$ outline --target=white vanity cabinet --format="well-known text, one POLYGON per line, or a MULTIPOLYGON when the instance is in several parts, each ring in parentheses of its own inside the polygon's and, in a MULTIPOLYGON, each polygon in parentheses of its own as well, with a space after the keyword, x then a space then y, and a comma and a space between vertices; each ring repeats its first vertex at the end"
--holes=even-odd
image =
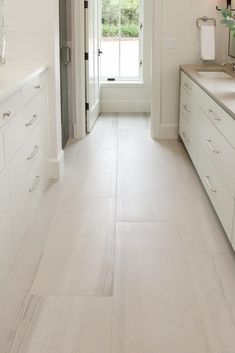
POLYGON ((204 186, 230 241, 235 249, 235 220, 234 222, 235 207, 235 120, 214 100, 195 82, 181 70, 180 118, 179 133, 192 160, 196 168, 204 186))
POLYGON ((30 72, 29 77, 23 78, 22 83, 16 82, 16 89, 11 89, 10 95, 4 94, 3 100, 0 93, 0 288, 3 283, 9 271, 21 242, 31 224, 47 182, 48 150, 47 146, 48 142, 47 87, 47 68, 42 66, 39 70, 30 72))

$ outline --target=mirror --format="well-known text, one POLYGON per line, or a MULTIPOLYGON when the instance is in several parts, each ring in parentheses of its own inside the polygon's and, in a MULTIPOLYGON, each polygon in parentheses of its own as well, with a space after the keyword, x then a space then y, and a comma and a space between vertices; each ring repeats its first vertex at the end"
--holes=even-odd
POLYGON ((230 29, 229 34, 229 46, 228 55, 231 57, 235 58, 235 37, 234 37, 232 32, 230 29))
POLYGON ((5 61, 5 55, 6 37, 6 33, 4 19, 4 0, 0 0, 0 64, 3 64, 5 61))

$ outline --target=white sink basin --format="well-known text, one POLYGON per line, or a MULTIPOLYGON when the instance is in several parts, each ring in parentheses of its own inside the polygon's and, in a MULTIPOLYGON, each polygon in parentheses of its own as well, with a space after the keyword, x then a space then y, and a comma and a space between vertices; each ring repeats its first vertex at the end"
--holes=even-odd
POLYGON ((221 78, 232 78, 232 76, 225 72, 221 71, 198 71, 198 73, 202 76, 206 78, 212 78, 210 79, 216 78, 214 79, 221 78))

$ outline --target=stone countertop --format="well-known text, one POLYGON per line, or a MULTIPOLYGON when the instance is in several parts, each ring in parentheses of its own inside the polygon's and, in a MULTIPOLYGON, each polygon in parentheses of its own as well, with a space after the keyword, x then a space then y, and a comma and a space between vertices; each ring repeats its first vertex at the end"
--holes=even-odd
POLYGON ((26 84, 43 72, 49 67, 48 64, 42 63, 28 62, 30 63, 7 63, 0 66, 0 101, 2 101, 26 84))
POLYGON ((214 100, 235 120, 235 72, 233 72, 224 66, 218 65, 183 65, 179 68, 194 81, 199 86, 214 100), (210 78, 200 75, 199 71, 222 71, 232 76, 228 78, 210 78))

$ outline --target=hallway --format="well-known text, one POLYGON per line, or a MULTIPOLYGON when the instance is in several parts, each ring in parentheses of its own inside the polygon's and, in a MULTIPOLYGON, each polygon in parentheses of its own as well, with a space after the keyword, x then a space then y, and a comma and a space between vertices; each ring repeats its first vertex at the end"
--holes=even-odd
POLYGON ((176 141, 154 141, 149 136, 149 123, 146 116, 139 114, 111 114, 100 117, 92 133, 82 141, 69 145, 65 153, 65 176, 62 183, 52 184, 48 189, 36 219, 22 245, 5 287, 0 295, 0 353, 11 353, 234 353, 235 341, 235 262, 233 252, 197 175, 182 145, 176 141))

